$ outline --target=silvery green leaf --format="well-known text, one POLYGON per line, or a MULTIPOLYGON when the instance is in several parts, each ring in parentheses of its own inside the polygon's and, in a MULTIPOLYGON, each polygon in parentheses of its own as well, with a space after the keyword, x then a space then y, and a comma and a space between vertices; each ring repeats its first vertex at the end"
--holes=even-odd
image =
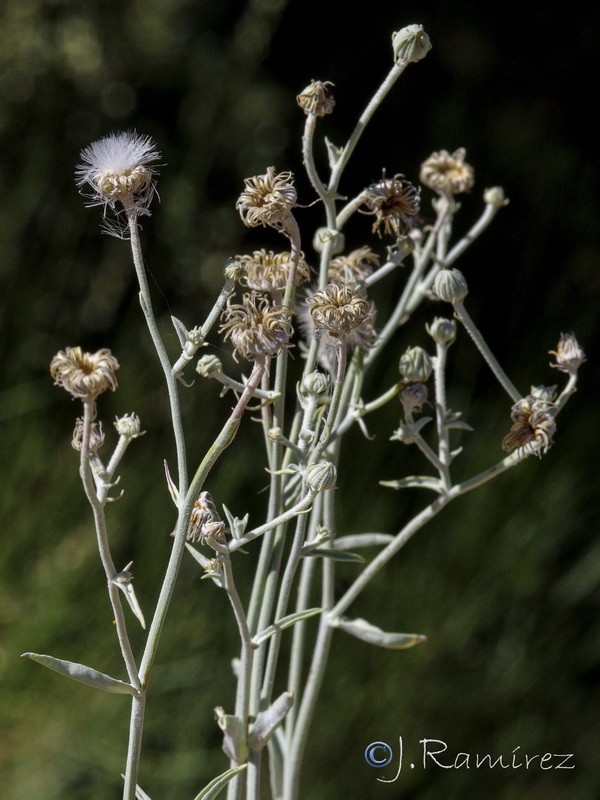
POLYGON ((240 538, 244 535, 249 519, 249 515, 247 514, 241 519, 234 517, 227 507, 222 505, 227 521, 228 525, 234 539, 240 538))
POLYGON ((231 759, 240 764, 245 763, 248 757, 248 749, 244 724, 237 716, 225 714, 222 708, 215 709, 217 717, 217 722, 222 731, 224 736, 222 748, 225 754, 231 759))
POLYGON ((341 537, 335 539, 334 544, 342 550, 348 550, 365 547, 378 546, 385 546, 395 539, 391 534, 379 533, 372 533, 354 534, 341 537))
MULTIPOLYGON (((135 794, 136 800, 151 800, 151 798, 142 790, 140 786, 136 784, 135 794)), ((125 779, 125 775, 121 774, 121 778, 125 779)))
POLYGON ((318 556, 331 559, 336 561, 347 562, 364 563, 365 559, 361 555, 341 549, 316 547, 314 548, 302 549, 302 555, 305 557, 309 557, 318 556))
POLYGON ((439 493, 443 493, 443 487, 441 482, 439 479, 429 476, 409 476, 405 478, 391 481, 379 481, 379 484, 383 486, 396 489, 409 488, 423 488, 430 489, 439 493))
POLYGON ((146 629, 145 618, 138 601, 133 587, 131 582, 133 575, 127 580, 119 580, 119 576, 128 574, 128 567, 124 572, 119 574, 114 581, 115 585, 123 592, 132 611, 140 623, 143 629, 146 629))
POLYGON ((177 317, 171 316, 171 320, 179 339, 182 349, 185 345, 187 340, 186 338, 187 330, 185 326, 177 317))
POLYGON ((474 428, 464 421, 460 420, 450 422, 446 423, 445 428, 448 429, 458 429, 467 431, 472 432, 474 428))
POLYGON ((360 618, 352 619, 344 617, 343 618, 331 619, 330 624, 334 627, 339 628, 361 640, 380 647, 391 649, 406 649, 420 643, 426 639, 425 635, 386 632, 375 626, 360 618))
POLYGON ((280 619, 253 637, 252 644, 255 648, 261 644, 276 633, 289 627, 298 622, 316 615, 322 612, 323 608, 311 608, 299 612, 295 612, 280 619))
POLYGON ((260 712, 257 716, 250 733, 250 745, 252 749, 256 751, 262 749, 274 732, 276 728, 280 725, 293 704, 294 700, 293 694, 289 692, 284 692, 264 711, 260 712))
POLYGON ((214 779, 196 796, 194 800, 211 800, 217 797, 223 788, 238 774, 247 768, 247 764, 244 764, 230 769, 220 775, 214 779))
POLYGON ((103 673, 81 664, 60 659, 47 655, 28 652, 21 655, 37 662, 48 668, 77 681, 111 693, 138 696, 139 691, 129 684, 111 677, 103 673))
POLYGON ((325 142, 327 150, 329 163, 330 168, 332 169, 336 166, 343 151, 343 148, 335 145, 325 136, 325 142))

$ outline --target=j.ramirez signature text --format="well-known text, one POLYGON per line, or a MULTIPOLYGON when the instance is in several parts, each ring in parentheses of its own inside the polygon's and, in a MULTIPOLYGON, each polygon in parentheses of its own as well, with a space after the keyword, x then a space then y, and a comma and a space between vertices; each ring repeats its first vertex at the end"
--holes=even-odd
MULTIPOLYGON (((455 754, 448 751, 448 745, 441 739, 419 739, 420 755, 417 763, 421 762, 423 769, 433 768, 452 769, 540 769, 545 770, 574 769, 573 754, 556 754, 552 753, 534 754, 523 753, 520 746, 515 747, 510 754, 494 755, 490 754, 459 752, 455 754)), ((365 760, 373 767, 382 768, 391 763, 394 756, 393 750, 386 742, 372 742, 365 750, 365 760)), ((403 736, 398 738, 398 766, 396 776, 390 780, 378 778, 380 782, 393 782, 398 778, 402 769, 404 756, 404 747, 403 736)), ((416 765, 414 761, 410 763, 410 768, 414 769, 416 765)))

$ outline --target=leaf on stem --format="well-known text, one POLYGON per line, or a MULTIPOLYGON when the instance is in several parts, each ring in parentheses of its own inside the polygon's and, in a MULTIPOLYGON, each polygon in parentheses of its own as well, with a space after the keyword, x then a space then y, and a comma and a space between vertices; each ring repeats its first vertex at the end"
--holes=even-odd
MULTIPOLYGON (((140 786, 136 784, 135 792, 135 796, 136 800, 151 800, 151 798, 142 790, 140 786)), ((125 779, 125 775, 121 774, 121 778, 125 779)))
POLYGON ((261 750, 271 737, 278 726, 280 725, 293 704, 294 700, 293 694, 286 691, 281 694, 266 710, 259 713, 252 727, 250 735, 250 745, 253 750, 257 751, 261 750))
POLYGON ((389 649, 407 649, 426 640, 426 636, 418 634, 412 634, 385 632, 376 626, 372 625, 362 618, 352 619, 345 617, 330 620, 330 626, 339 628, 361 640, 377 646, 389 649))
POLYGON ((439 479, 429 476, 409 476, 405 478, 391 481, 379 481, 380 485, 394 489, 411 488, 423 488, 430 489, 443 495, 444 489, 442 483, 439 479))
POLYGON ((185 324, 178 319, 174 316, 171 316, 171 320, 179 339, 182 349, 185 345, 187 340, 186 338, 187 330, 185 324))
POLYGON ((358 548, 376 546, 385 546, 396 539, 393 535, 383 533, 369 532, 371 533, 353 534, 334 539, 334 543, 340 550, 350 550, 358 548))
POLYGON ((302 556, 307 557, 318 556, 330 559, 336 561, 347 562, 364 563, 365 559, 361 555, 347 551, 343 549, 315 547, 313 548, 302 548, 302 556))
POLYGON ((253 637, 252 642, 253 647, 257 648, 261 644, 275 634, 293 625, 298 622, 321 613, 324 610, 321 608, 311 608, 299 612, 295 612, 280 619, 253 637))
POLYGON ((193 800, 212 800, 212 798, 216 798, 224 787, 238 774, 247 768, 247 764, 243 764, 239 766, 228 770, 211 781, 193 800))
POLYGON ((25 657, 37 662, 48 668, 77 681, 111 693, 120 694, 127 694, 138 697, 139 693, 137 689, 129 684, 111 677, 103 673, 81 664, 60 659, 47 655, 28 652, 23 653, 21 657, 25 657))
POLYGON ((248 756, 248 748, 245 727, 240 718, 234 715, 226 714, 223 708, 217 707, 215 710, 217 722, 223 733, 223 743, 222 748, 225 754, 232 760, 239 764, 246 763, 248 756))

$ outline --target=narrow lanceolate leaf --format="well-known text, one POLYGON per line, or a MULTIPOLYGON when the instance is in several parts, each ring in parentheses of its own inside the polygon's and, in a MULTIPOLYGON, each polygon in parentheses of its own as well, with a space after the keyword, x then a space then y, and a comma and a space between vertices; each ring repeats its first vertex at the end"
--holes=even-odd
POLYGON ((293 693, 288 692, 284 692, 264 711, 260 712, 257 716, 250 733, 250 745, 253 750, 257 751, 261 750, 281 723, 292 706, 294 701, 293 693))
POLYGON ((394 536, 390 534, 371 532, 373 533, 352 534, 334 539, 335 546, 342 550, 349 550, 366 547, 377 546, 385 546, 394 540, 394 536))
POLYGON ((282 618, 252 638, 252 646, 257 647, 276 633, 289 627, 300 621, 321 613, 323 608, 313 608, 293 613, 282 618))
POLYGON ((186 343, 186 338, 187 330, 183 322, 174 316, 171 316, 171 320, 179 339, 181 347, 184 347, 186 343))
MULTIPOLYGON (((142 790, 140 786, 136 784, 135 795, 136 800, 151 800, 151 798, 142 790)), ((121 773, 121 777, 125 780, 125 775, 121 773)))
POLYGON ((365 620, 360 618, 352 619, 344 617, 330 620, 330 624, 334 627, 339 628, 361 640, 380 647, 391 649, 406 649, 426 640, 426 636, 417 634, 412 634, 385 632, 379 628, 370 624, 365 620))
POLYGON ((305 552, 304 548, 301 554, 305 557, 322 557, 337 561, 347 562, 364 563, 365 559, 361 555, 341 549, 333 548, 316 547, 314 548, 308 548, 305 552))
POLYGON ((111 677, 103 673, 81 664, 60 659, 47 655, 27 652, 21 655, 37 662, 48 668, 77 681, 111 693, 138 696, 138 690, 129 684, 111 677))
POLYGON ((430 489, 439 493, 443 493, 443 486, 440 480, 430 476, 410 476, 402 479, 390 481, 379 481, 379 484, 383 486, 396 489, 409 488, 423 488, 430 489))
POLYGON ((247 764, 243 764, 239 766, 228 770, 214 779, 196 796, 194 800, 210 800, 217 797, 225 786, 238 774, 247 768, 247 764))

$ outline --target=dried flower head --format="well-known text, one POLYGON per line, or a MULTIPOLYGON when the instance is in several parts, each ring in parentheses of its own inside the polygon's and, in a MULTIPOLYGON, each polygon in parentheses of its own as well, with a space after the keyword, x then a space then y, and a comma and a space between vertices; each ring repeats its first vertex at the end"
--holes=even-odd
POLYGON ((365 246, 353 251, 346 256, 339 256, 331 260, 329 266, 329 278, 331 282, 349 283, 360 282, 364 281, 368 276, 372 274, 374 268, 379 266, 379 256, 372 251, 370 247, 365 246))
POLYGON ((555 404, 547 400, 528 395, 520 400, 512 407, 511 416, 513 423, 510 431, 503 439, 502 446, 508 453, 536 442, 539 446, 539 453, 545 453, 553 443, 552 438, 556 430, 556 425, 554 413, 555 404))
MULTIPOLYGON (((103 431, 101 422, 94 422, 92 425, 89 444, 89 450, 95 452, 103 446, 105 440, 105 436, 103 431)), ((83 446, 83 418, 77 418, 76 421, 71 444, 76 451, 81 451, 83 446)))
POLYGON ((75 397, 83 400, 93 398, 97 396, 108 389, 115 391, 117 387, 116 371, 119 367, 117 360, 113 357, 109 349, 102 349, 93 354, 83 352, 80 347, 68 348, 60 352, 52 360, 50 367, 50 373, 56 384, 61 386, 75 397))
POLYGON ((223 323, 220 328, 220 332, 225 332, 225 339, 230 338, 234 346, 234 358, 237 352, 246 360, 253 361, 258 356, 274 356, 283 348, 289 347, 289 339, 293 332, 292 326, 288 319, 289 313, 285 308, 273 306, 268 297, 257 292, 253 291, 243 295, 242 305, 231 303, 231 297, 222 315, 223 323))
MULTIPOLYGON (((285 289, 290 271, 291 252, 287 251, 276 253, 262 249, 249 255, 235 256, 244 269, 244 275, 240 282, 251 289, 259 291, 276 292, 285 289)), ((297 286, 307 281, 310 276, 310 269, 301 253, 295 272, 295 285, 297 286)))
POLYGON ((280 230, 284 227, 285 218, 290 214, 292 208, 296 205, 297 195, 293 182, 293 176, 291 172, 276 174, 275 167, 268 167, 266 174, 245 179, 245 188, 236 202, 236 207, 245 225, 249 227, 255 227, 259 225, 270 226, 280 230))
POLYGON ((152 138, 138 135, 135 131, 109 135, 96 141, 82 151, 80 155, 82 162, 76 169, 76 186, 83 187, 86 183, 92 190, 89 205, 98 205, 109 206, 114 210, 117 202, 121 202, 130 209, 142 214, 150 214, 148 207, 154 193, 156 169, 148 165, 161 157, 152 138))
POLYGON ((330 283, 322 290, 317 291, 308 301, 308 310, 314 324, 318 329, 325 331, 334 337, 338 338, 349 333, 367 319, 371 312, 370 303, 365 299, 364 292, 358 284, 338 284, 330 283))
POLYGON ((474 172, 472 167, 463 161, 467 151, 463 148, 459 148, 451 155, 445 150, 433 153, 421 166, 420 179, 423 184, 437 192, 448 195, 452 195, 469 190, 474 184, 474 172))
POLYGON ((311 80, 310 85, 303 90, 297 97, 297 103, 307 115, 311 114, 318 117, 322 117, 331 113, 335 105, 335 101, 329 87, 335 85, 328 81, 323 82, 311 80))
POLYGON ((194 504, 191 514, 186 537, 188 541, 197 542, 204 544, 209 540, 213 540, 219 542, 224 540, 226 534, 229 530, 219 515, 209 492, 202 491, 198 500, 194 504))
POLYGON ((415 187, 400 174, 396 174, 393 178, 389 179, 383 176, 381 180, 370 185, 363 194, 363 203, 368 210, 360 209, 362 213, 374 215, 375 219, 372 230, 381 236, 380 228, 383 224, 383 233, 393 235, 398 238, 412 227, 414 216, 420 211, 420 190, 415 187))
POLYGON ((560 370, 568 374, 575 374, 582 363, 586 362, 586 357, 584 352, 577 341, 574 333, 563 334, 561 333, 558 345, 556 351, 548 351, 552 354, 556 356, 556 364, 551 364, 551 366, 560 370))

